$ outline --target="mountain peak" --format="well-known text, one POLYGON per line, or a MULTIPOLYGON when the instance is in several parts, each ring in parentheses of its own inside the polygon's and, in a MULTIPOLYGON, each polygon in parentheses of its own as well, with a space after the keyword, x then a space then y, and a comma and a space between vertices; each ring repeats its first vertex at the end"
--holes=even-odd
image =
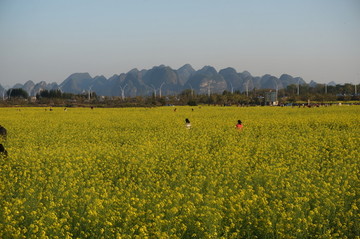
POLYGON ((199 72, 205 74, 209 74, 213 75, 217 74, 217 72, 215 68, 211 66, 205 66, 200 70, 199 71, 199 72))
POLYGON ((226 67, 228 68, 221 69, 219 72, 219 74, 224 75, 238 74, 237 73, 235 69, 231 67, 226 67))
POLYGON ((75 73, 71 74, 68 78, 71 78, 76 79, 74 78, 78 79, 80 78, 82 79, 86 78, 87 79, 92 78, 89 73, 85 72, 86 73, 75 73))
POLYGON ((190 70, 195 71, 191 65, 190 64, 186 64, 184 65, 178 69, 178 71, 181 70, 190 70))

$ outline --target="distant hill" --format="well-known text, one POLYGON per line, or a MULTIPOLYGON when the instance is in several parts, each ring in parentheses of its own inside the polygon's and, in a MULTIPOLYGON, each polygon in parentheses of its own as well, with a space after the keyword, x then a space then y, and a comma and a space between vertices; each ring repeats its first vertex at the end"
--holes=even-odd
MULTIPOLYGON (((280 78, 267 74, 263 76, 252 76, 248 71, 238 72, 233 68, 229 67, 218 71, 212 66, 205 66, 199 70, 195 70, 190 64, 186 64, 177 70, 165 65, 155 66, 151 69, 147 69, 143 70, 133 69, 128 72, 113 76, 108 79, 103 76, 99 76, 91 77, 89 73, 76 73, 72 74, 59 85, 56 83, 48 83, 44 82, 36 83, 29 81, 24 84, 17 84, 12 88, 21 88, 27 91, 30 96, 34 96, 42 90, 60 89, 62 92, 75 93, 73 94, 85 93, 89 91, 96 92, 97 95, 112 96, 120 96, 124 91, 124 95, 133 97, 138 96, 146 96, 154 94, 171 95, 177 94, 186 89, 193 89, 197 94, 217 93, 221 93, 225 90, 231 92, 238 91, 242 92, 253 89, 280 89, 292 84, 307 84, 301 77, 294 77, 287 74, 280 75, 280 78)), ((4 90, 0 84, 0 93, 4 90)))
POLYGON ((71 75, 60 84, 60 88, 63 92, 74 93, 76 94, 86 90, 91 86, 94 80, 89 74, 90 73, 75 73, 71 75))

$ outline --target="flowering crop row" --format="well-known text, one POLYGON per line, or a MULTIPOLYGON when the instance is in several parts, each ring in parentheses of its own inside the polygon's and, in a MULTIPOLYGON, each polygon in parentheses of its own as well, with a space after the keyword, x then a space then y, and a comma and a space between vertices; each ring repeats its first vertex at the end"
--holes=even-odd
POLYGON ((354 238, 360 235, 359 193, 360 157, 360 106, 338 107, 333 106, 328 108, 228 107, 206 107, 198 108, 178 107, 176 113, 169 107, 156 108, 100 109, 77 108, 66 111, 56 108, 52 112, 39 108, 1 108, 0 123, 8 129, 7 141, 3 142, 9 154, 8 158, 0 158, 0 238, 354 238), (234 129, 238 118, 243 121, 245 127, 241 131, 234 129), (192 126, 191 130, 184 128, 185 118, 190 118, 192 126))

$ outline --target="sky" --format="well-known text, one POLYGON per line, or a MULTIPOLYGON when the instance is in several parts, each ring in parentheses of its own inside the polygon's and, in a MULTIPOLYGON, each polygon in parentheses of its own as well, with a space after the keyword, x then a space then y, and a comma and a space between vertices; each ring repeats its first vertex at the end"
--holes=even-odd
POLYGON ((88 72, 92 76, 103 75, 108 78, 116 74, 125 73, 134 68, 147 69, 163 64, 176 70, 185 64, 191 64, 196 71, 207 65, 215 67, 218 71, 227 67, 234 67, 238 72, 249 71, 254 77, 269 74, 279 77, 283 74, 301 77, 308 83, 312 80, 319 83, 327 83, 333 81, 337 83, 360 83, 360 0, 192 0, 60 0, 0 0, 0 84, 7 87, 30 80, 36 83, 41 81, 60 83, 73 73, 88 72))

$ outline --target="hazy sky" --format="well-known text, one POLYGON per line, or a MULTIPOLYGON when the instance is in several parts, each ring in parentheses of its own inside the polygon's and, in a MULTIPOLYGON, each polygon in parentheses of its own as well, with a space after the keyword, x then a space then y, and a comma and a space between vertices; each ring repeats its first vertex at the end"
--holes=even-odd
POLYGON ((186 0, 117 0, 0 0, 0 85, 11 85, 31 80, 37 83, 41 81, 60 83, 72 73, 81 72, 89 72, 92 76, 103 75, 107 78, 115 74, 125 73, 134 68, 148 69, 161 64, 167 65, 175 69, 189 63, 197 70, 206 65, 214 66, 218 71, 226 67, 233 67, 239 72, 247 70, 254 76, 261 76, 268 73, 278 77, 284 73, 302 77, 307 82, 313 80, 320 83, 334 81, 338 83, 360 83, 360 0, 186 0))

